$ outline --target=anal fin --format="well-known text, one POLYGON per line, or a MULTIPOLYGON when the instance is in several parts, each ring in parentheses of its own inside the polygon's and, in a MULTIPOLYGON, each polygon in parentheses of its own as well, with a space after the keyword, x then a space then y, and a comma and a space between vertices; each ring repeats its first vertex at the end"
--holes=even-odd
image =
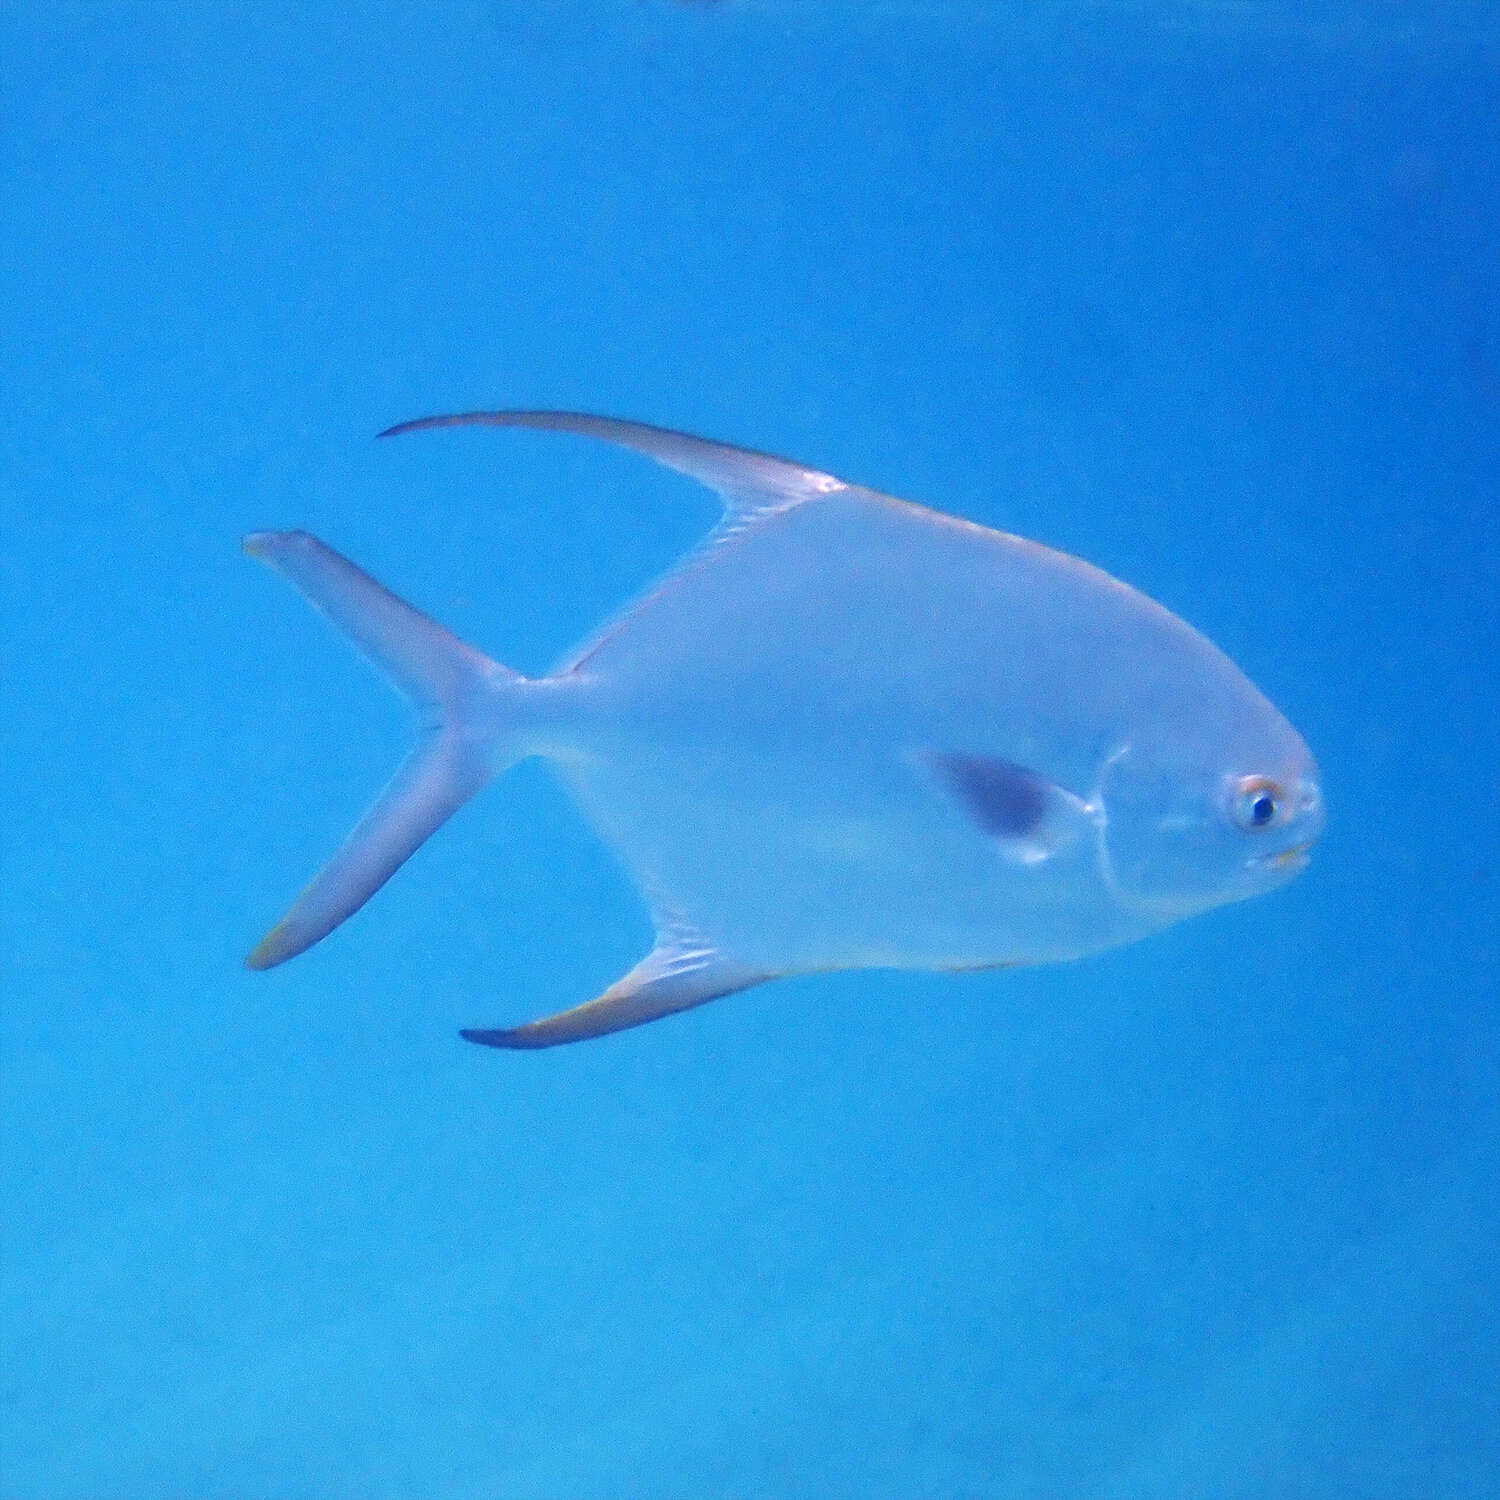
POLYGON ((592 1038, 627 1029, 759 984, 775 976, 732 961, 704 943, 674 941, 658 947, 599 997, 571 1009, 511 1029, 465 1029, 459 1034, 470 1042, 507 1049, 538 1049, 592 1038))

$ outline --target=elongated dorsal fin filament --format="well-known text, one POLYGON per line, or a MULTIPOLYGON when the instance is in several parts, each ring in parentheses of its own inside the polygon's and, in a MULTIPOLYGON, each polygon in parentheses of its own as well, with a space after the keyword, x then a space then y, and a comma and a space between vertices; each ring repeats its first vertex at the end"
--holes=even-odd
POLYGON ((531 410, 497 410, 431 416, 400 423, 378 434, 383 438, 432 429, 464 426, 517 427, 582 435, 628 448, 703 483, 723 497, 728 525, 739 528, 761 515, 782 510, 848 488, 843 480, 785 459, 647 424, 576 412, 531 410))

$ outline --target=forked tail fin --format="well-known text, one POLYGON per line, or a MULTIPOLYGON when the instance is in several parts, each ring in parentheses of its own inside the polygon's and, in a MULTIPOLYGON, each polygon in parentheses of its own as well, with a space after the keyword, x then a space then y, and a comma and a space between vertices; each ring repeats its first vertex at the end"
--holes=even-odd
POLYGON ((348 839, 244 962, 253 970, 273 967, 308 949, 356 911, 437 828, 500 770, 517 758, 513 733, 526 680, 471 647, 397 597, 314 536, 297 531, 257 533, 244 538, 243 550, 284 574, 390 678, 421 712, 422 728, 417 745, 348 839))

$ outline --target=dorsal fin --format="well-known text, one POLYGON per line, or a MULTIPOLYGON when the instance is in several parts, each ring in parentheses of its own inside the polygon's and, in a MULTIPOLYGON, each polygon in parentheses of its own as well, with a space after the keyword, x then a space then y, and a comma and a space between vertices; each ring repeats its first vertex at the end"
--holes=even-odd
POLYGON ((761 515, 773 513, 846 488, 844 480, 777 457, 646 424, 581 413, 560 411, 501 410, 430 416, 400 423, 379 434, 383 438, 420 430, 471 425, 517 427, 577 434, 624 446, 701 482, 721 496, 727 510, 722 530, 739 530, 761 515))

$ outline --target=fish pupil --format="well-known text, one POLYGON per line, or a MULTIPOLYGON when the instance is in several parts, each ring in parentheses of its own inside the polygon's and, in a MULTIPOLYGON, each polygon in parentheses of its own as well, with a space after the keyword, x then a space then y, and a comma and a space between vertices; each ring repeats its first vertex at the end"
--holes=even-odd
POLYGON ((1275 798, 1269 793, 1263 791, 1255 796, 1250 806, 1250 819, 1252 826, 1259 828, 1271 823, 1276 811, 1275 798))

